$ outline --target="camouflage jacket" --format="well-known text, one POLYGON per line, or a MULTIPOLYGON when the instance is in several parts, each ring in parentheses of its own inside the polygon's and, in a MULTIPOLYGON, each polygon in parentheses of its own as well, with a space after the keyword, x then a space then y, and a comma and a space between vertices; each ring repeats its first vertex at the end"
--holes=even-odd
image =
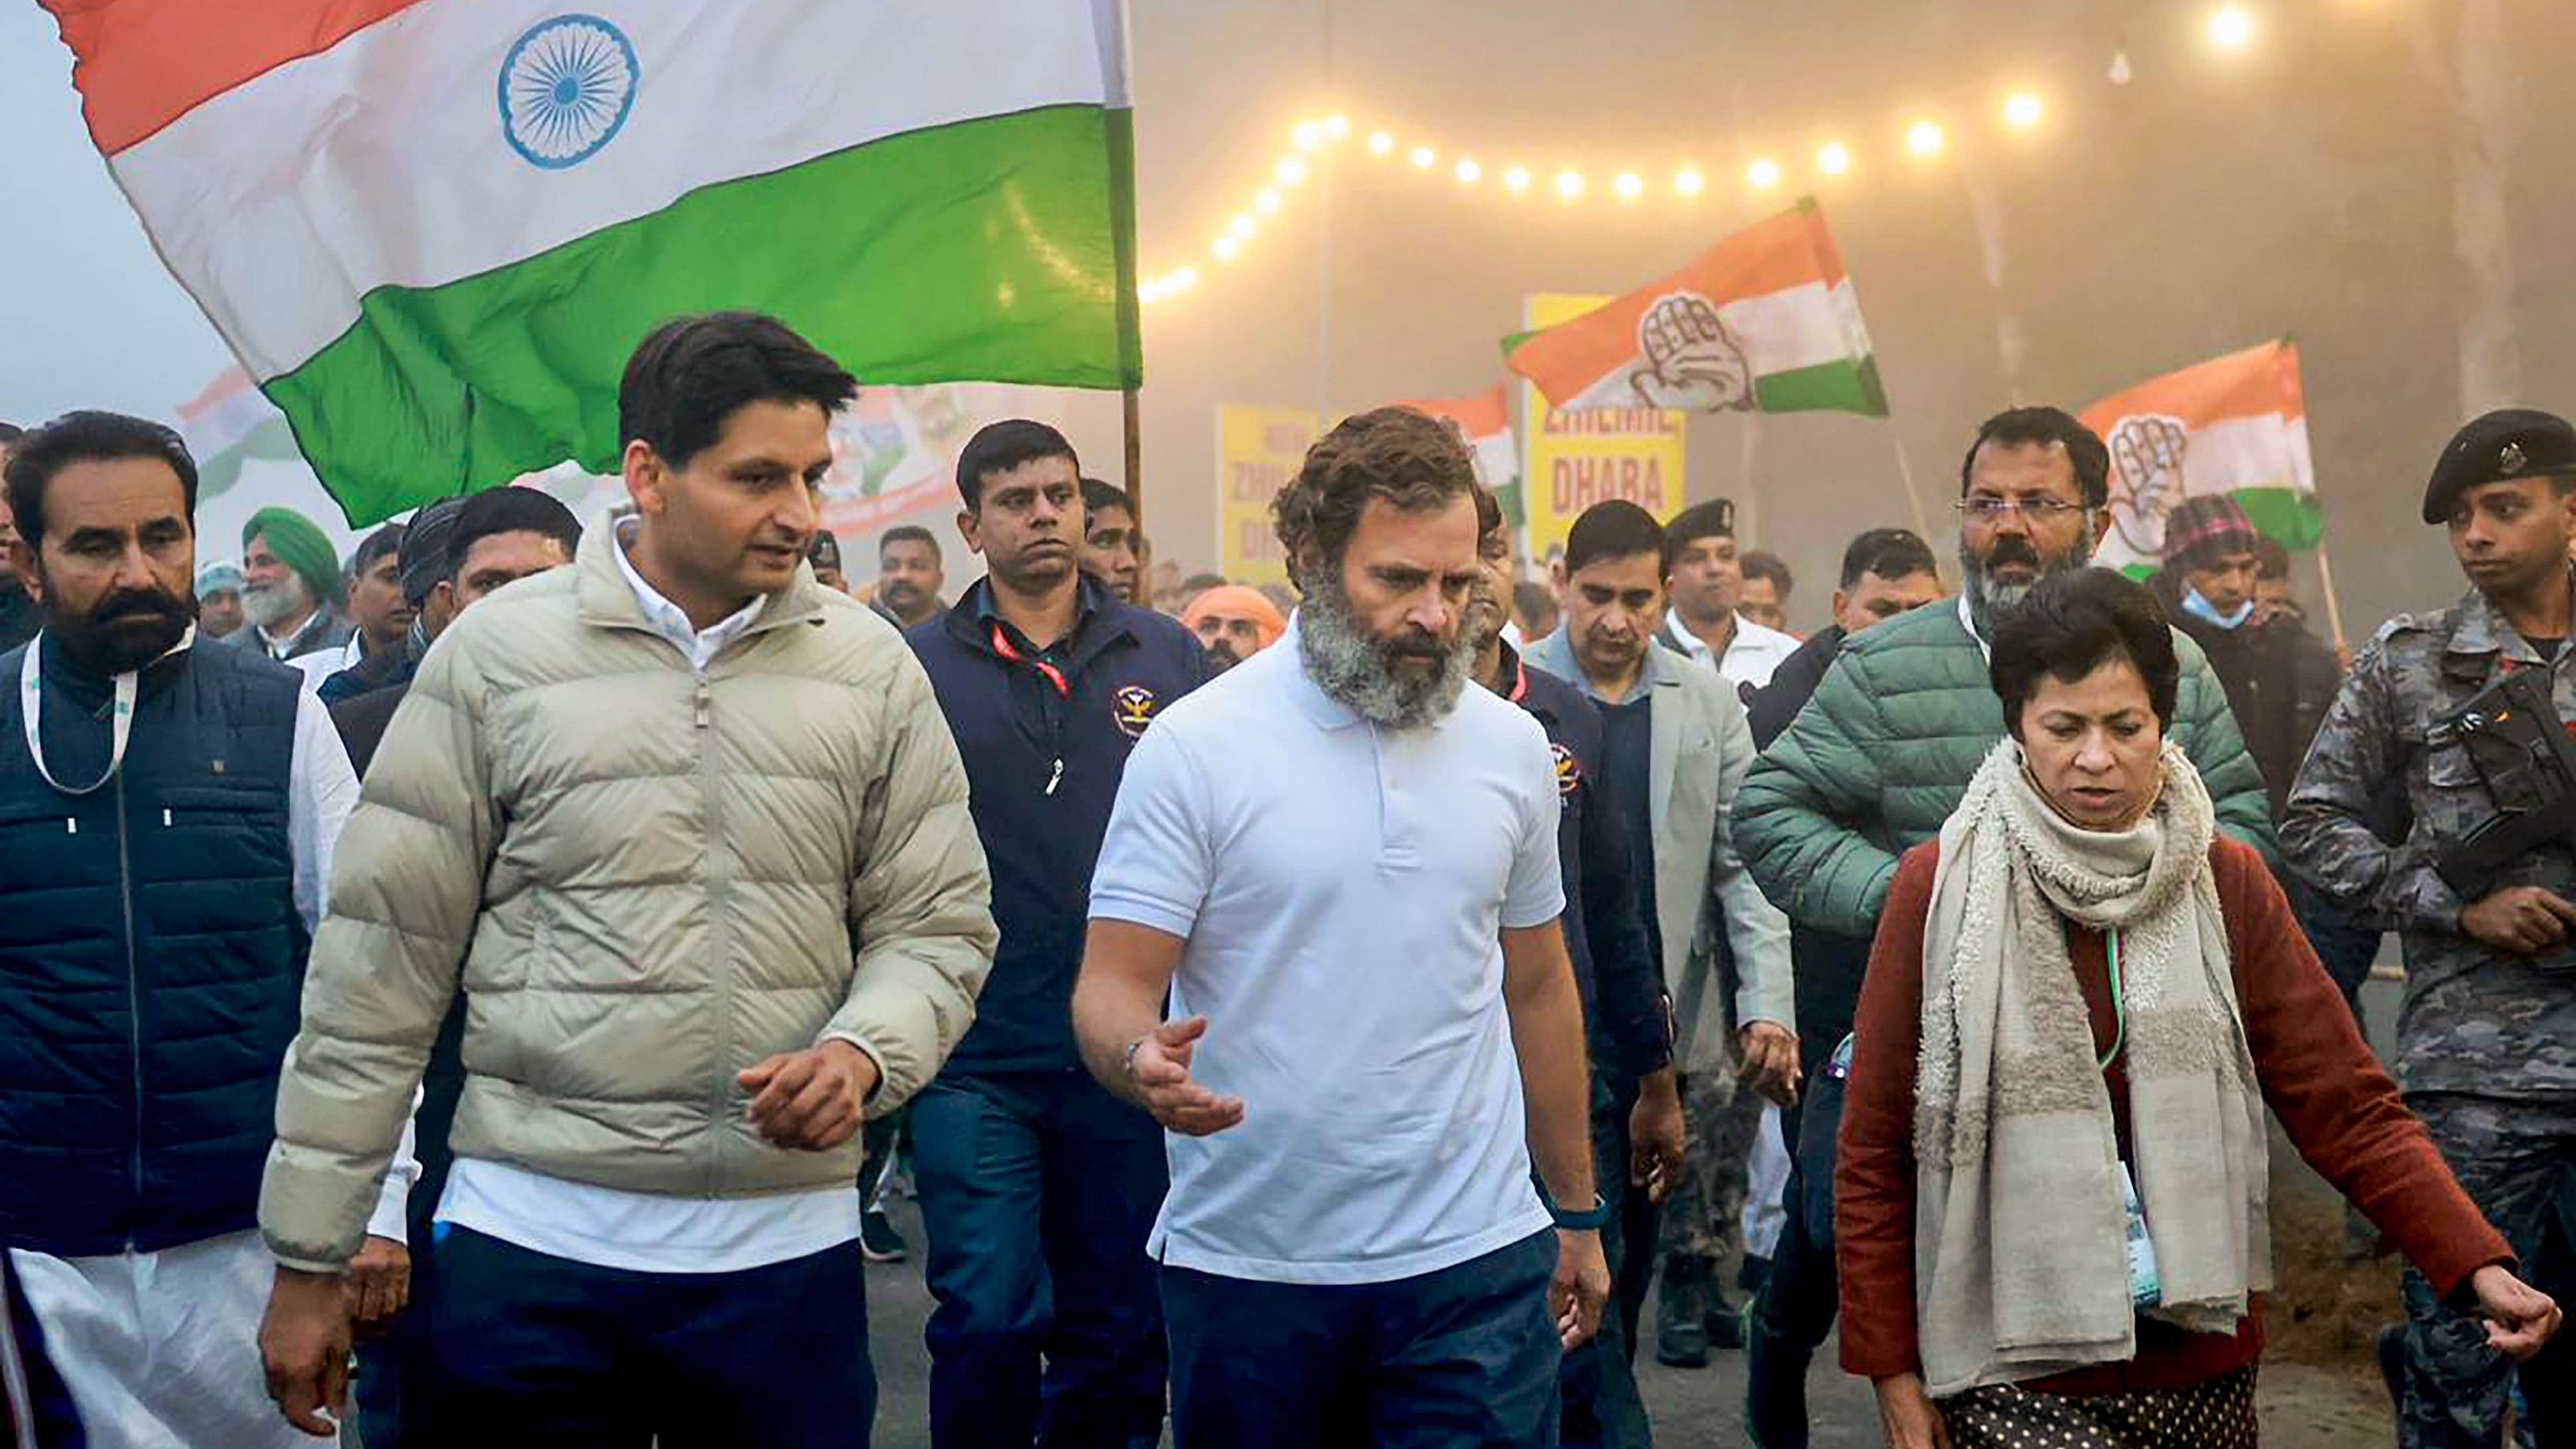
MULTIPOLYGON (((2360 655, 2329 711, 2289 797, 2280 837, 2286 863, 2319 890, 2374 912, 2402 934, 2409 979, 2399 1022, 2398 1080, 2409 1092, 2450 1091, 2509 1097, 2576 1097, 2576 942, 2534 957, 2498 952, 2463 934, 2457 922, 2465 901, 2434 870, 2442 853, 2495 813, 2495 804, 2465 746, 2428 743, 2428 734, 2505 669, 2546 667, 2483 594, 2474 591, 2448 610, 2397 617, 2384 626, 2360 655), (2388 780, 2402 780, 2411 819, 2401 844, 2386 844, 2371 828, 2374 798, 2388 780)), ((2576 900, 2576 852, 2557 844, 2534 851, 2502 873, 2493 888, 2531 883, 2576 900)), ((2576 720, 2576 650, 2561 649, 2554 671, 2553 695, 2561 720, 2576 720)))

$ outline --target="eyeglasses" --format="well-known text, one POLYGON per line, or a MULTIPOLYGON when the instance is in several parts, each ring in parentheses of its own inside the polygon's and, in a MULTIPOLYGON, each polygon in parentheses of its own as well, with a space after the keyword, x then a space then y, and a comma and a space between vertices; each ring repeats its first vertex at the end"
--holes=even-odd
POLYGON ((2019 499, 1983 496, 1961 500, 1953 506, 1968 519, 1983 524, 1994 524, 2007 514, 2017 512, 2033 523, 2048 524, 2072 514, 2090 512, 2085 506, 2048 498, 2019 499))

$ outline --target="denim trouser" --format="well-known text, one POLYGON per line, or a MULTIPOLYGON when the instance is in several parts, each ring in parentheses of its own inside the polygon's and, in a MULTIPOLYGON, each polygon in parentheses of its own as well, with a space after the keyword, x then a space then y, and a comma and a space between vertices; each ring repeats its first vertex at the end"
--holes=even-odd
MULTIPOLYGON (((1650 1449, 1651 1427, 1634 1377, 1633 1355, 1615 1292, 1597 1336, 1564 1356, 1560 1377, 1563 1449, 1650 1449)), ((1626 1195, 1635 1190, 1629 1186, 1630 1115, 1639 1092, 1636 1079, 1598 1069, 1593 1075, 1591 1124, 1596 1185, 1611 1213, 1600 1234, 1605 1260, 1615 1274, 1621 1270, 1625 1238, 1622 1214, 1626 1195)))
POLYGON ((1161 1282, 1171 1334, 1175 1449, 1304 1449, 1363 1444, 1379 1449, 1550 1449, 1557 1443, 1559 1340, 1546 1302, 1557 1255, 1557 1233, 1547 1230, 1447 1269, 1383 1283, 1339 1285, 1292 1284, 1231 1278, 1165 1265, 1161 1282))
POLYGON ((938 1303, 924 1333, 932 1361, 930 1412, 933 1443, 945 1449, 1155 1445, 1161 1433, 1166 1359, 1155 1266, 1144 1250, 1168 1182, 1161 1129, 1144 1112, 1109 1095, 1084 1072, 941 1075, 910 1105, 914 1180, 928 1238, 928 1284, 938 1303))
POLYGON ((864 1260, 857 1239, 804 1257, 730 1273, 658 1273, 599 1267, 539 1253, 448 1223, 439 1235, 431 1270, 438 1287, 430 1318, 437 1363, 431 1390, 412 1401, 410 1431, 430 1445, 576 1445, 600 1449, 800 1449, 821 1445, 865 1449, 877 1398, 866 1333, 864 1260))

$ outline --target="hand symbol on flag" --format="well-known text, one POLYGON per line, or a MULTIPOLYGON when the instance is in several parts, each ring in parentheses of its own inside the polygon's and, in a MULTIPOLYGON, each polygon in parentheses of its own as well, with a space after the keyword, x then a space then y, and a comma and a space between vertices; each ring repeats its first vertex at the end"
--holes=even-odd
POLYGON ((2112 522, 2124 542, 2139 555, 2152 560, 2161 554, 2166 519, 2184 498, 2186 489, 2183 467, 2189 439, 2188 428, 2179 418, 2146 413, 2120 419, 2108 438, 2115 484, 2110 499, 2112 522))
POLYGON ((1709 411, 1749 410, 1755 405, 1749 366, 1729 334, 1715 307, 1705 297, 1683 290, 1660 297, 1638 321, 1641 358, 1631 373, 1631 383, 1645 405, 1664 410, 1709 411))

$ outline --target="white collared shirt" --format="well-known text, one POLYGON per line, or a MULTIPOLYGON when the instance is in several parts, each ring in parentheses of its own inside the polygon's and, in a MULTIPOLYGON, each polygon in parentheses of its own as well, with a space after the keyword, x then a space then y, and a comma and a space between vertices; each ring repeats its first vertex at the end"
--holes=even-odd
POLYGON ((1172 1183, 1147 1249, 1162 1262, 1254 1281, 1336 1284, 1383 1282, 1438 1271, 1523 1239, 1550 1224, 1531 1182, 1522 1087, 1503 990, 1500 930, 1544 926, 1565 909, 1556 851, 1558 792, 1544 731, 1519 708, 1471 684, 1447 719, 1421 730, 1382 730, 1322 693, 1306 674, 1295 623, 1281 642, 1165 709, 1131 754, 1094 876, 1091 917, 1137 924, 1184 940, 1170 990, 1173 1016, 1207 1015, 1192 1071, 1208 1088, 1246 1101, 1244 1122, 1210 1138, 1166 1135, 1172 1183))
MULTIPOLYGON (((1714 661, 1721 675, 1737 686, 1766 687, 1777 667, 1802 646, 1796 637, 1760 624, 1738 613, 1734 618, 1735 628, 1724 656, 1714 661)), ((1679 642, 1684 652, 1696 659, 1708 660, 1712 652, 1706 642, 1691 630, 1676 610, 1668 610, 1667 631, 1679 642)))
POLYGON ((304 674, 307 690, 315 690, 332 675, 357 666, 364 659, 364 646, 362 633, 354 631, 349 640, 337 650, 321 650, 282 661, 304 674))
MULTIPOLYGON (((856 1184, 740 1199, 704 1199, 635 1192, 571 1181, 509 1163, 459 1156, 453 1166, 436 1217, 530 1250, 593 1266, 669 1275, 735 1272, 810 1256, 860 1236, 862 1203, 856 1184)), ((635 569, 626 550, 637 524, 630 519, 619 527, 613 554, 643 613, 700 671, 751 626, 768 600, 761 595, 702 632, 635 569)))

